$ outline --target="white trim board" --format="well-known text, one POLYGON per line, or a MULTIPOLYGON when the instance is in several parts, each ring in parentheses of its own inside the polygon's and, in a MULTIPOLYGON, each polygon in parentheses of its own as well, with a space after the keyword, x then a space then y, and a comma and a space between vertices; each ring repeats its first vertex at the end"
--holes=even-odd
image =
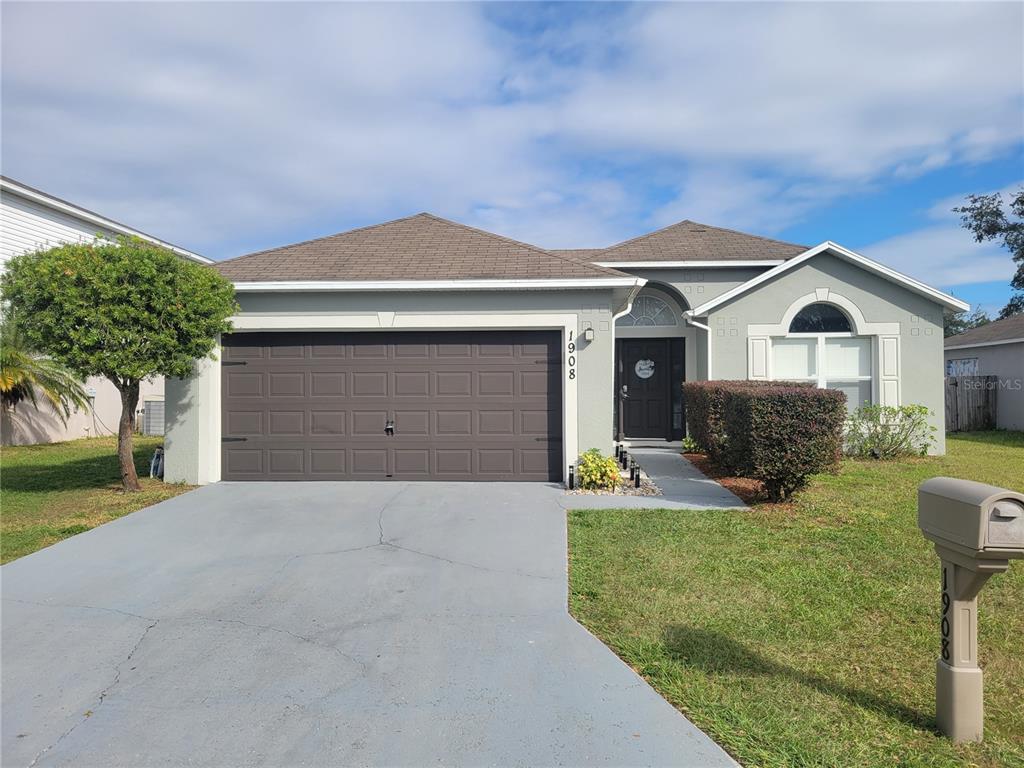
POLYGON ((591 262, 600 267, 620 269, 639 268, 649 269, 658 268, 699 268, 704 269, 718 267, 734 268, 739 267, 770 267, 784 264, 784 260, 692 260, 688 261, 674 260, 664 261, 615 261, 611 262, 599 261, 591 262))
POLYGON ((984 342, 980 342, 969 344, 947 346, 943 347, 945 351, 959 350, 1002 345, 1007 344, 1020 343, 1024 342, 1024 337, 1020 338, 999 340, 984 342))
POLYGON ((440 280, 328 281, 241 281, 233 283, 237 292, 357 291, 504 290, 543 290, 630 287, 641 287, 647 283, 646 279, 638 277, 610 277, 605 278, 555 279, 486 279, 440 280))
POLYGON ((828 252, 910 290, 958 312, 970 310, 970 305, 949 295, 830 241, 826 241, 730 290, 690 311, 690 316, 700 316, 763 283, 796 267, 817 255, 828 252))
POLYGON ((39 204, 124 235, 137 237, 170 250, 181 256, 200 263, 209 265, 214 263, 213 260, 174 245, 67 202, 60 200, 42 192, 32 189, 10 179, 0 178, 0 189, 27 199, 39 204))

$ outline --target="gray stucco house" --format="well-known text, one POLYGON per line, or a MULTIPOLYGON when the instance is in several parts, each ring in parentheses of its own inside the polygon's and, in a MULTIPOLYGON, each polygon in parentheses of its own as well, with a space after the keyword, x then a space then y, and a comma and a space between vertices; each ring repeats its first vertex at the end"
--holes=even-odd
POLYGON ((983 376, 996 376, 996 428, 1012 430, 1024 430, 1024 315, 1017 315, 998 320, 945 339, 945 354, 946 376, 974 375, 983 376))
POLYGON ((426 214, 234 258, 214 266, 235 284, 241 309, 214 360, 199 361, 192 379, 166 382, 166 478, 171 481, 360 479, 563 480, 580 451, 595 447, 610 453, 615 438, 678 439, 684 432, 683 380, 731 379, 805 380, 846 391, 851 407, 868 402, 926 404, 943 434, 943 313, 969 307, 946 294, 829 241, 811 248, 685 221, 602 250, 546 250, 426 214))

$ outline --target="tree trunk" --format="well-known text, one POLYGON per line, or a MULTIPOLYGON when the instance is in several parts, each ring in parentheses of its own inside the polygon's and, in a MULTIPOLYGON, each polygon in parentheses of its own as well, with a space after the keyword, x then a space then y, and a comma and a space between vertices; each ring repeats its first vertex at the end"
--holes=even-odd
POLYGON ((122 482, 125 491, 139 491, 141 488, 135 466, 133 452, 133 435, 135 427, 137 405, 139 400, 140 384, 139 380, 127 380, 117 385, 121 395, 122 410, 119 422, 118 437, 118 455, 120 463, 122 482))

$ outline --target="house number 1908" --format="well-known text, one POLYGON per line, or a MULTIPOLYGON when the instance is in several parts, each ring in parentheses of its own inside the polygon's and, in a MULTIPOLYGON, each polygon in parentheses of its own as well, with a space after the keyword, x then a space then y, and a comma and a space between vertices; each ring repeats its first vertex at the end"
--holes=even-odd
POLYGON ((567 358, 568 378, 573 381, 576 377, 576 353, 577 351, 575 342, 573 340, 574 336, 573 331, 569 331, 569 340, 567 346, 567 358))
POLYGON ((941 601, 942 605, 941 630, 941 656, 943 660, 948 662, 950 657, 949 645, 950 629, 949 614, 951 599, 948 590, 948 583, 947 568, 943 565, 942 572, 942 588, 941 601))

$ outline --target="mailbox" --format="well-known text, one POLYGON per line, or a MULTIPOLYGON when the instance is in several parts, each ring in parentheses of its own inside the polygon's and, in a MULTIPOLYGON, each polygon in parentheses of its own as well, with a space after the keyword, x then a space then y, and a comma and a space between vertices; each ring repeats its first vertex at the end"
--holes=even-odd
POLYGON ((978 482, 941 477, 925 481, 919 488, 918 524, 926 538, 934 542, 938 548, 943 548, 967 557, 982 560, 998 560, 1024 558, 1024 495, 978 482))
POLYGON ((977 596, 989 577, 1008 570, 1010 559, 1024 558, 1024 494, 976 482, 949 478, 935 478, 920 484, 918 495, 918 524, 924 536, 932 542, 941 561, 940 650, 936 666, 936 715, 939 728, 955 741, 981 741, 983 734, 983 705, 982 672, 977 662, 977 596))

